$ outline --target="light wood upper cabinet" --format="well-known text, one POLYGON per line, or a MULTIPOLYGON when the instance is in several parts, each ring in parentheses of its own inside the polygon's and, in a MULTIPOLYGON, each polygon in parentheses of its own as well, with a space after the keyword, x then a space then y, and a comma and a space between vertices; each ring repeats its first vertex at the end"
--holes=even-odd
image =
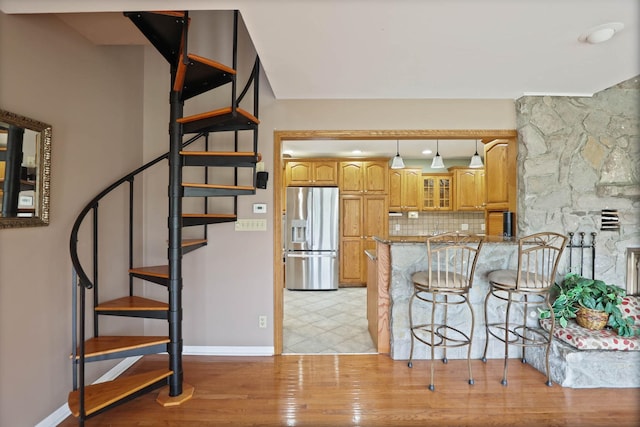
POLYGON ((286 180, 287 186, 334 186, 338 184, 338 161, 290 161, 286 163, 286 180))
POLYGON ((389 170, 389 211, 415 211, 420 210, 421 204, 420 193, 421 195, 422 169, 415 169, 406 168, 404 169, 393 169, 389 170))
POLYGON ((421 178, 422 202, 422 210, 427 211, 439 210, 440 211, 453 210, 453 197, 454 193, 453 186, 453 178, 452 174, 422 174, 421 178))
POLYGON ((454 204, 454 210, 459 211, 476 211, 484 209, 485 201, 485 173, 484 169, 459 168, 451 168, 453 171, 455 193, 454 204))
POLYGON ((517 212, 517 183, 516 172, 517 144, 515 139, 497 139, 485 145, 485 178, 486 200, 485 211, 486 231, 487 235, 503 235, 502 224, 502 213, 506 211, 517 212))
POLYGON ((485 171, 486 193, 486 206, 487 210, 515 210, 516 192, 516 149, 515 140, 496 140, 485 145, 485 171))
POLYGON ((388 191, 388 173, 387 175, 388 166, 386 161, 344 161, 339 163, 339 187, 342 194, 386 194, 388 191))

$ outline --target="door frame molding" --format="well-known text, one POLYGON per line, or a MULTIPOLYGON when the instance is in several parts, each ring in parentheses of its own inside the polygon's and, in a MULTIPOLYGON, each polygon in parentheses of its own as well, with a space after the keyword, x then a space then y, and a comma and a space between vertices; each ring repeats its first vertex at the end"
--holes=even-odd
POLYGON ((500 138, 516 139, 517 131, 512 129, 492 130, 482 130, 458 129, 452 130, 431 129, 427 130, 275 130, 273 136, 273 228, 274 278, 273 282, 274 290, 273 324, 274 332, 274 355, 282 355, 283 345, 283 297, 284 281, 282 245, 282 194, 284 163, 282 156, 282 141, 287 140, 345 140, 410 139, 477 139, 484 143, 500 138))

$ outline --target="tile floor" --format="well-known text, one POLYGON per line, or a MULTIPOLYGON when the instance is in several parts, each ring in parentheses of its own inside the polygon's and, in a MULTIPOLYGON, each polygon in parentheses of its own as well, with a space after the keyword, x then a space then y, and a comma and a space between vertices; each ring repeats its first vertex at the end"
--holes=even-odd
POLYGON ((283 354, 298 354, 377 353, 368 331, 368 325, 366 317, 366 288, 341 288, 334 291, 299 291, 285 290, 284 296, 283 325, 283 354))

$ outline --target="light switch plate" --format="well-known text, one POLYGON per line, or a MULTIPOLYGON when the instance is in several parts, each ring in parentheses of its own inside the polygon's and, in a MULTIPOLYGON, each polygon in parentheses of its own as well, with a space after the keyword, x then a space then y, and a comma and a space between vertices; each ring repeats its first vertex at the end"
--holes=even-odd
POLYGON ((235 223, 235 231, 266 231, 267 227, 267 219, 238 219, 235 223))

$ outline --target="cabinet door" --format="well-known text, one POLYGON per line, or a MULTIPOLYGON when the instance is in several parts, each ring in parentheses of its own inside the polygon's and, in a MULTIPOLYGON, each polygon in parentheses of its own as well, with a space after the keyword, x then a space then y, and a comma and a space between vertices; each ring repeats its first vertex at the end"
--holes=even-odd
POLYGON ((487 209, 494 210, 494 209, 515 210, 516 182, 515 145, 515 141, 507 140, 497 140, 485 145, 485 167, 486 197, 487 209))
POLYGON ((392 170, 389 171, 389 211, 398 211, 402 210, 402 170, 398 169, 392 170))
POLYGON ((388 215, 387 198, 384 196, 377 196, 365 196, 363 206, 363 236, 367 239, 373 241, 373 236, 385 236, 388 231, 388 215))
POLYGON ((455 210, 479 210, 483 209, 484 198, 483 183, 484 171, 476 169, 470 169, 468 170, 456 170, 455 181, 456 196, 455 201, 455 210))
POLYGON ((440 175, 434 174, 423 174, 421 180, 421 202, 422 210, 428 211, 431 210, 452 210, 454 197, 453 196, 453 180, 451 174, 440 175))
POLYGON ((313 174, 313 185, 322 186, 328 186, 337 185, 338 183, 337 174, 338 176, 337 162, 333 161, 320 161, 318 162, 314 162, 312 170, 313 174))
POLYGON ((418 169, 405 169, 402 186, 402 202, 404 210, 419 210, 421 205, 420 200, 420 185, 422 177, 422 171, 418 169))
POLYGON ((438 190, 437 195, 437 202, 436 206, 441 210, 452 210, 453 206, 453 181, 451 176, 442 176, 437 179, 437 186, 438 190))
POLYGON ((363 166, 362 162, 356 161, 352 161, 348 162, 340 162, 339 173, 339 186, 342 194, 360 194, 363 190, 363 166))
POLYGON ((309 162, 288 162, 286 168, 287 182, 289 186, 301 186, 308 185, 312 182, 313 178, 312 164, 309 162))
POLYGON ((340 264, 339 268, 340 272, 340 284, 355 285, 363 283, 362 274, 366 270, 363 266, 364 258, 363 240, 359 238, 346 238, 341 241, 340 248, 340 264))
POLYGON ((339 268, 340 272, 339 282, 342 284, 360 284, 364 282, 362 278, 364 268, 362 255, 364 254, 363 243, 363 197, 354 195, 340 196, 340 264, 339 268))
POLYGON ((363 179, 364 191, 369 194, 374 193, 384 194, 388 193, 388 186, 389 182, 388 173, 388 166, 387 162, 365 162, 363 168, 363 179))
POLYGON ((363 201, 362 196, 354 196, 349 195, 340 197, 340 236, 343 237, 362 238, 364 235, 362 226, 363 212, 363 201))

